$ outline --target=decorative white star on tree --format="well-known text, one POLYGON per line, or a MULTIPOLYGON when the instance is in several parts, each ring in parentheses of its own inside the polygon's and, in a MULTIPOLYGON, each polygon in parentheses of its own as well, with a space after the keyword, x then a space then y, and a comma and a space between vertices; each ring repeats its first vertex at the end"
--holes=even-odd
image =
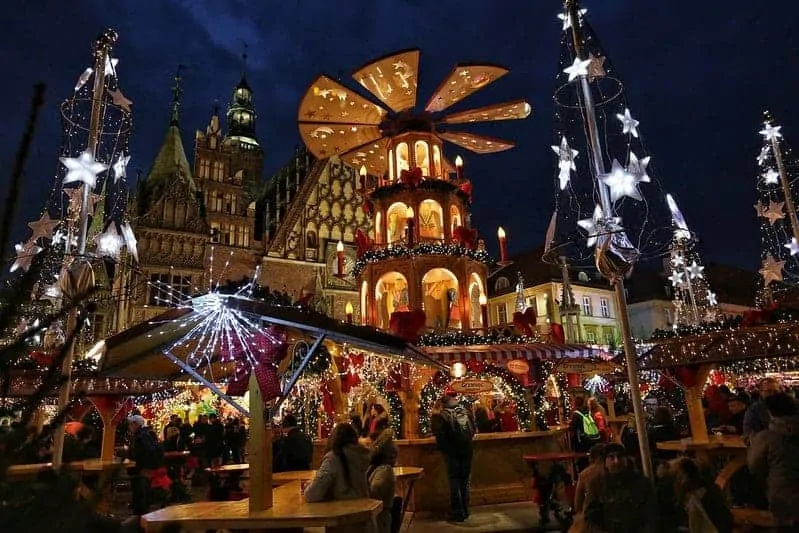
POLYGON ((675 287, 684 283, 684 274, 683 272, 679 272, 675 270, 667 279, 669 279, 674 287, 675 287))
POLYGON ((642 197, 637 187, 636 178, 630 173, 626 171, 618 161, 614 159, 612 165, 611 171, 601 177, 602 182, 609 186, 610 192, 611 200, 615 202, 625 196, 641 201, 642 197))
POLYGON ((759 132, 760 134, 764 136, 767 141, 772 141, 782 137, 780 130, 782 126, 773 126, 767 123, 768 124, 764 124, 764 129, 759 132))
POLYGON ((674 267, 678 267, 684 265, 684 257, 682 254, 676 253, 671 257, 671 262, 674 267))
POLYGON ((687 223, 682 213, 673 197, 667 193, 666 198, 667 204, 671 213, 673 222, 676 227, 674 235, 678 240, 689 239, 691 238, 691 233, 687 225, 687 223))
POLYGON ((695 279, 703 277, 703 272, 705 267, 700 265, 694 260, 690 266, 686 267, 686 271, 690 277, 690 279, 695 279))
POLYGON ((624 134, 630 133, 633 137, 638 138, 639 134, 637 128, 640 122, 632 117, 628 108, 625 108, 624 113, 616 115, 618 119, 622 122, 624 134))
POLYGON ((112 58, 107 54, 106 59, 104 73, 105 76, 116 75, 116 67, 119 61, 119 58, 112 58))
POLYGON ((639 160, 635 153, 631 151, 630 154, 630 160, 628 166, 628 172, 633 175, 637 183, 649 183, 651 180, 647 173, 647 167, 650 161, 651 157, 647 156, 639 160))
POLYGON ((614 217, 608 221, 605 217, 602 208, 598 205, 596 205, 591 218, 580 220, 576 223, 587 232, 587 247, 591 247, 596 244, 598 236, 602 235, 619 228, 622 218, 614 217))
POLYGON ((586 60, 581 60, 578 56, 574 60, 572 65, 564 69, 563 72, 569 74, 568 81, 570 82, 579 77, 588 75, 588 66, 591 61, 590 59, 586 60))
POLYGON ((81 182, 94 189, 96 185, 97 175, 105 171, 108 167, 104 164, 96 161, 91 153, 86 151, 76 158, 66 157, 61 157, 60 160, 68 170, 63 182, 65 184, 76 182, 81 182))
POLYGON ((49 213, 45 211, 37 221, 29 222, 28 225, 34 233, 31 238, 35 243, 39 238, 51 240, 52 239, 54 230, 59 224, 61 220, 55 220, 50 218, 49 213))
POLYGON ((578 151, 570 148, 564 135, 559 146, 554 145, 550 147, 559 157, 559 175, 560 189, 563 190, 568 183, 572 171, 576 170, 576 166, 574 160, 578 154, 578 151))
POLYGON ((126 168, 131 156, 120 153, 119 157, 112 167, 114 176, 114 182, 117 183, 120 178, 126 178, 126 168))
POLYGON ((763 176, 764 180, 766 184, 777 184, 779 181, 779 174, 774 168, 769 168, 763 176))
POLYGON ((10 273, 20 269, 27 272, 30 268, 34 256, 42 251, 41 247, 37 246, 33 240, 30 240, 24 244, 20 243, 15 245, 16 258, 10 269, 10 273))
POLYGON ((129 253, 133 256, 137 263, 138 261, 137 240, 133 231, 130 225, 125 221, 121 226, 122 237, 129 253))
MULTIPOLYGON (((572 23, 570 14, 568 13, 561 13, 556 16, 562 21, 563 25, 562 27, 563 31, 567 30, 567 29, 571 28, 572 23)), ((582 8, 578 10, 578 16, 581 17, 586 13, 588 9, 582 8)))
POLYGON ((708 303, 710 306, 714 306, 718 305, 717 295, 713 292, 708 290, 707 295, 707 299, 708 303))
POLYGON ((761 153, 757 156, 757 160, 758 164, 763 165, 766 161, 769 155, 771 147, 768 145, 764 145, 761 149, 761 153))
POLYGON ((799 243, 795 237, 792 237, 790 242, 784 245, 784 247, 788 249, 790 251, 790 255, 793 256, 799 254, 799 243))
POLYGON ((758 272, 763 276, 765 285, 768 286, 773 281, 782 281, 783 277, 782 271, 786 261, 776 261, 772 255, 768 255, 762 264, 762 268, 758 272))

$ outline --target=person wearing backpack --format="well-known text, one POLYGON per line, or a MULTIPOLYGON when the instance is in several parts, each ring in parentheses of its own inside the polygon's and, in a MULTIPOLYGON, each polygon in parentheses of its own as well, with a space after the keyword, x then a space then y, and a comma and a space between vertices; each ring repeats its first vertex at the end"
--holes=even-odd
MULTIPOLYGON (((584 397, 578 396, 574 400, 574 409, 571 416, 570 427, 573 448, 575 452, 582 453, 588 453, 592 446, 601 442, 601 433, 589 410, 584 397)), ((578 461, 578 467, 581 471, 587 465, 588 461, 586 459, 578 461)))
POLYGON ((463 522, 469 517, 469 497, 473 440, 476 430, 475 422, 471 411, 459 404, 455 391, 448 390, 442 399, 440 412, 435 412, 431 419, 438 449, 445 458, 450 488, 450 511, 449 520, 457 522, 463 522))

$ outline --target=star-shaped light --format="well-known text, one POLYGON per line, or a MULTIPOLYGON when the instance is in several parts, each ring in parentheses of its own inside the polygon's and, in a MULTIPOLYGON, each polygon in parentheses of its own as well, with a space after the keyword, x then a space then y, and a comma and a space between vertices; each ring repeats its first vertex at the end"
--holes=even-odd
POLYGON ((786 261, 776 261, 772 255, 768 255, 762 264, 762 268, 758 272, 763 276, 765 285, 768 286, 773 281, 782 281, 783 277, 782 271, 786 261))
POLYGON ((690 277, 690 279, 695 279, 703 277, 703 272, 705 267, 700 265, 694 260, 691 265, 686 268, 686 270, 690 277))
POLYGON ((93 71, 92 67, 88 67, 80 76, 74 88, 76 92, 82 88, 90 78, 93 71))
POLYGON ((763 165, 767 159, 768 158, 771 147, 768 145, 764 145, 761 149, 760 153, 757 158, 757 160, 758 164, 763 165))
POLYGON ((759 215, 769 220, 771 226, 777 221, 784 218, 785 216, 783 209, 785 202, 776 202, 771 199, 768 207, 763 206, 764 208, 759 215))
POLYGON ((766 184, 777 184, 779 181, 779 172, 773 168, 769 168, 763 176, 763 178, 766 184))
POLYGON ((604 63, 607 57, 601 56, 595 56, 591 53, 589 53, 589 58, 590 62, 588 66, 588 77, 589 81, 593 82, 597 78, 606 77, 606 72, 604 68, 604 63))
MULTIPOLYGON (((571 17, 568 11, 567 12, 558 14, 557 17, 563 22, 562 29, 564 31, 570 28, 572 24, 571 17)), ((578 16, 581 17, 587 13, 587 9, 583 8, 578 10, 578 16)))
POLYGON ((686 221, 674 198, 668 193, 666 197, 667 204, 671 213, 673 223, 676 227, 674 235, 677 240, 690 239, 691 234, 686 221))
POLYGON ((133 231, 129 223, 125 222, 121 226, 122 237, 129 253, 133 256, 137 263, 138 261, 137 240, 133 231))
MULTIPOLYGON (((80 188, 68 188, 63 190, 69 199, 69 210, 75 213, 79 213, 82 203, 82 192, 80 188)), ((93 213, 95 205, 101 198, 101 195, 90 193, 88 196, 87 209, 89 213, 93 213)))
POLYGON ((119 58, 111 58, 110 56, 106 56, 106 59, 104 73, 105 76, 112 75, 116 75, 116 67, 119 61, 119 58))
POLYGON ((29 222, 28 225, 34 233, 31 238, 35 243, 39 238, 51 240, 52 238, 54 229, 59 225, 60 220, 54 220, 50 218, 49 213, 45 211, 37 221, 29 222))
POLYGON ((125 112, 130 113, 131 111, 130 106, 133 102, 124 96, 120 89, 116 89, 108 92, 111 95, 113 104, 123 109, 125 112))
POLYGON ((637 156, 631 150, 630 154, 630 158, 628 166, 628 172, 634 176, 637 183, 649 183, 651 180, 647 173, 647 167, 650 161, 651 157, 647 156, 639 160, 637 156))
POLYGON ((95 161, 94 157, 90 152, 86 151, 76 158, 66 157, 61 157, 60 160, 68 170, 63 182, 65 184, 76 182, 81 182, 93 189, 96 185, 97 175, 103 172, 108 168, 105 164, 95 161))
POLYGON ((112 166, 114 177, 114 182, 117 183, 120 178, 126 178, 126 167, 131 157, 129 154, 127 156, 122 153, 121 152, 117 160, 112 166))
MULTIPOLYGON (((68 235, 66 231, 59 229, 55 233, 52 238, 52 243, 55 245, 62 244, 66 244, 68 235)), ((70 246, 72 247, 77 246, 77 236, 73 235, 70 240, 70 246)))
POLYGON ((713 292, 711 291, 707 291, 707 299, 708 305, 713 306, 714 306, 718 305, 717 295, 713 292))
POLYGON ((672 257, 671 262, 674 267, 678 267, 684 265, 684 256, 681 254, 677 253, 672 257))
POLYGON ((591 61, 590 59, 586 60, 581 60, 579 57, 575 57, 572 65, 564 69, 563 72, 569 75, 568 79, 569 83, 580 76, 588 76, 588 66, 591 61))
POLYGON ((601 177, 602 182, 609 186, 610 192, 611 200, 615 202, 625 196, 641 201, 642 197, 637 187, 636 178, 630 173, 625 170, 618 161, 614 159, 610 173, 606 174, 601 177))
POLYGON ((638 138, 639 134, 637 128, 640 122, 632 117, 628 108, 625 108, 624 113, 616 115, 618 119, 622 122, 624 134, 630 133, 633 137, 638 138))
POLYGON ((578 226, 584 229, 587 233, 587 247, 591 247, 595 245, 599 236, 606 234, 614 230, 618 229, 622 218, 614 217, 609 220, 606 218, 600 206, 596 205, 591 218, 577 221, 578 226))
POLYGON ((683 283, 684 281, 683 279, 684 273, 676 271, 673 271, 671 275, 666 279, 668 279, 672 282, 672 286, 675 287, 683 283))
POLYGON ((15 244, 16 258, 10 269, 10 273, 20 269, 27 272, 31 265, 34 256, 42 251, 41 247, 37 246, 33 240, 30 240, 23 244, 21 243, 15 244))
POLYGON ((578 154, 578 151, 570 148, 564 135, 559 146, 553 145, 551 147, 554 152, 559 156, 559 173, 560 189, 564 190, 570 178, 571 171, 576 170, 576 166, 574 160, 578 154))
POLYGON ((782 137, 780 130, 782 126, 773 126, 768 123, 764 123, 764 129, 759 132, 760 134, 764 136, 766 140, 770 141, 774 141, 778 138, 782 137))
POLYGON ((795 237, 792 237, 790 242, 783 246, 790 250, 790 255, 793 256, 799 254, 799 243, 795 237))
POLYGON ((124 244, 124 240, 119 234, 116 229, 116 224, 112 221, 108 228, 102 233, 97 235, 96 239, 97 245, 97 251, 99 255, 110 257, 116 260, 120 259, 119 258, 121 248, 124 244))

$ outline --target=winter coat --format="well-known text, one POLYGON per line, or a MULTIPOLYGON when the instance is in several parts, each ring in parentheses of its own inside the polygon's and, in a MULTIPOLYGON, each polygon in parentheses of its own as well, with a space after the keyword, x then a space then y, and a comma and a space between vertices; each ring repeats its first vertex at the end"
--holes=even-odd
POLYGON ((599 477, 605 473, 605 469, 603 464, 593 463, 584 469, 579 475, 575 491, 574 508, 575 513, 582 513, 584 509, 584 504, 586 499, 588 488, 595 478, 599 477))
POLYGON ((708 485, 692 492, 686 498, 685 505, 690 533, 729 533, 733 531, 733 518, 724 494, 715 484, 709 483, 708 485))
POLYGON ((369 497, 383 501, 383 509, 376 518, 377 533, 391 533, 392 519, 392 510, 396 487, 396 481, 393 469, 398 453, 397 448, 393 441, 393 432, 390 428, 381 432, 370 448, 370 465, 367 476, 369 487, 369 497))
POLYGON ((586 500, 584 506, 584 518, 587 526, 597 528, 607 533, 644 533, 656 531, 658 521, 656 503, 652 486, 648 479, 636 471, 629 470, 618 473, 606 473, 591 480, 588 486, 586 500))
POLYGON ((369 493, 367 483, 366 474, 369 464, 369 451, 364 447, 357 444, 353 444, 344 448, 343 453, 348 466, 349 478, 348 484, 344 471, 344 465, 339 457, 332 450, 326 453, 318 470, 315 477, 305 491, 304 495, 306 502, 314 502, 363 498, 367 498, 369 493))
POLYGON ((310 437, 298 428, 295 427, 288 430, 286 434, 280 439, 274 442, 273 447, 273 452, 274 472, 310 470, 312 461, 313 449, 313 443, 310 437))
POLYGON ((799 522, 799 415, 772 418, 767 429, 753 436, 748 453, 748 466, 753 474, 766 480, 768 501, 771 512, 778 521, 790 523, 792 521, 799 522))

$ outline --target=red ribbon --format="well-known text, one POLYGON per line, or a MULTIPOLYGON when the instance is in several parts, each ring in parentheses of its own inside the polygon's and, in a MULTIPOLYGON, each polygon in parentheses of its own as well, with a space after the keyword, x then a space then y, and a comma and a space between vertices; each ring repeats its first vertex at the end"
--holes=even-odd
POLYGON ((247 342, 247 350, 242 346, 241 342, 231 343, 232 347, 227 355, 235 361, 236 369, 228 384, 227 390, 228 394, 237 396, 242 395, 247 391, 251 371, 254 371, 263 400, 268 401, 279 397, 281 392, 278 374, 278 366, 281 360, 286 356, 288 345, 286 334, 284 330, 276 326, 270 326, 255 334, 251 342, 247 342))

